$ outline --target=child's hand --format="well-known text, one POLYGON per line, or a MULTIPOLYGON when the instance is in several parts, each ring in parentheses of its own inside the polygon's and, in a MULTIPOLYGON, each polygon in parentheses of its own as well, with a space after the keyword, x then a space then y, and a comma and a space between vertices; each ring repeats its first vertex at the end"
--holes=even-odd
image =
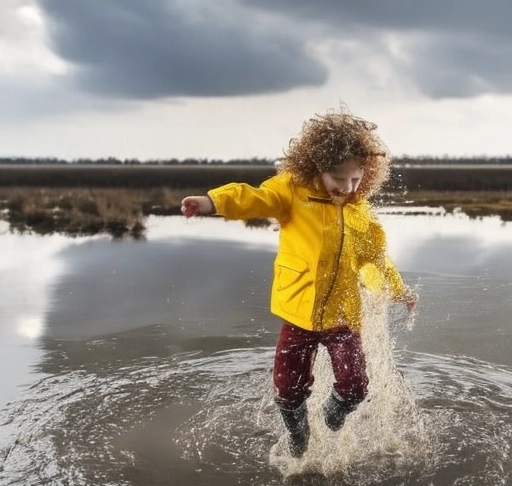
POLYGON ((417 293, 413 290, 409 288, 403 298, 403 302, 410 313, 414 311, 417 305, 417 304, 419 297, 417 293))
POLYGON ((213 208, 211 200, 205 196, 189 196, 184 198, 181 202, 181 211, 184 216, 188 218, 200 214, 208 214, 213 212, 213 208))

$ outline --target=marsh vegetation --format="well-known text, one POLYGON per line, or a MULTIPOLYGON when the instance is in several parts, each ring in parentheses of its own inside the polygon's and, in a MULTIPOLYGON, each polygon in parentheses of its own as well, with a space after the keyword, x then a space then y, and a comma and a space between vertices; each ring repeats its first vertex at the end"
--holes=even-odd
MULTIPOLYGON (((275 172, 273 165, 235 166, 199 166, 85 166, 53 165, 49 166, 0 166, 0 218, 8 222, 12 231, 46 234, 58 232, 73 236, 107 233, 116 238, 126 237, 140 238, 144 236, 146 217, 150 215, 180 215, 180 201, 186 195, 193 193, 202 194, 209 188, 232 181, 245 182, 256 185, 275 172)), ((453 168, 402 168, 396 168, 382 198, 377 203, 393 206, 420 206, 443 207, 449 212, 459 210, 473 217, 497 215, 505 221, 512 221, 512 169, 508 167, 457 169, 453 168)), ((252 220, 247 225, 267 225, 266 220, 252 220)))
POLYGON ((9 187, 0 189, 0 206, 2 218, 8 222, 11 230, 22 232, 35 232, 39 234, 47 234, 58 232, 73 236, 80 236, 107 233, 117 238, 125 236, 142 237, 145 230, 145 218, 149 215, 171 215, 179 214, 179 202, 187 191, 178 189, 156 188, 146 190, 125 188, 37 187, 9 187))

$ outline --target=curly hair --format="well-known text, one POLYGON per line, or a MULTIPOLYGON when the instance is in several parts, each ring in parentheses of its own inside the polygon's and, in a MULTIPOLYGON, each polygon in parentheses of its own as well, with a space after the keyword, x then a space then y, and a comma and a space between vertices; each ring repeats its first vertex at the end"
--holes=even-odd
POLYGON ((333 170, 335 166, 350 158, 357 158, 361 160, 361 166, 364 170, 364 175, 357 193, 368 197, 376 193, 389 176, 391 157, 386 146, 375 133, 377 125, 350 114, 346 108, 342 107, 339 111, 330 111, 323 115, 317 115, 304 123, 299 136, 290 140, 289 146, 280 160, 278 171, 290 173, 297 184, 310 186, 319 174, 333 170))

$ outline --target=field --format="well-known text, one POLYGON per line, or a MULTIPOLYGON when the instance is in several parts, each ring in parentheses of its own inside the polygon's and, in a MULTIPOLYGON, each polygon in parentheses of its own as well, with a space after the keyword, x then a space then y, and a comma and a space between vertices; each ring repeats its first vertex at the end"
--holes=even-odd
MULTIPOLYGON (((208 188, 229 182, 245 182, 256 185, 275 173, 275 167, 270 165, 102 165, 59 164, 51 165, 0 165, 0 186, 45 187, 98 187, 121 188, 147 188, 164 187, 172 189, 195 188, 208 188)), ((453 191, 512 190, 512 165, 424 165, 394 166, 388 190, 401 190, 405 187, 410 191, 424 190, 453 191)))
MULTIPOLYGON (((0 214, 13 231, 31 231, 43 234, 60 232, 71 235, 85 235, 107 233, 117 238, 129 235, 135 238, 143 237, 146 217, 151 214, 178 215, 182 197, 188 194, 202 194, 209 188, 229 182, 245 182, 256 185, 275 173, 275 167, 266 165, 189 165, 132 165, 47 165, 0 165, 0 214)), ((498 215, 505 221, 512 221, 512 166, 444 165, 440 166, 427 166, 395 167, 389 182, 379 203, 389 205, 427 206, 444 207, 447 211, 460 210, 473 217, 498 215)), ((267 221, 253 221, 248 224, 267 224, 267 221)))

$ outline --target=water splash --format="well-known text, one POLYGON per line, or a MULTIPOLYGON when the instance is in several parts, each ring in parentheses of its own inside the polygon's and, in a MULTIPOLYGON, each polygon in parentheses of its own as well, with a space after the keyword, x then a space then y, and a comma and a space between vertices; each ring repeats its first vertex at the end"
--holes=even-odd
POLYGON ((469 358, 396 351, 393 345, 394 328, 381 303, 373 303, 362 332, 371 382, 368 399, 348 418, 344 428, 336 433, 327 430, 320 409, 331 388, 332 374, 327 354, 321 349, 315 366, 316 382, 309 404, 312 430, 311 448, 300 461, 289 456, 285 431, 272 398, 271 370, 274 347, 236 348, 210 354, 187 352, 168 358, 137 359, 120 367, 118 362, 103 363, 101 373, 95 368, 48 377, 32 385, 24 398, 0 414, 0 423, 13 426, 13 440, 0 449, 0 483, 23 486, 27 484, 82 485, 187 484, 232 486, 243 484, 278 486, 284 484, 326 486, 371 485, 390 486, 446 484, 462 484, 470 486, 511 484, 512 369, 469 358))
POLYGON ((287 439, 284 431, 278 442, 271 450, 270 461, 285 477, 307 474, 320 474, 326 477, 339 476, 355 481, 360 485, 372 483, 398 471, 404 472, 411 467, 417 468, 427 464, 433 446, 426 420, 417 405, 413 392, 397 367, 393 343, 388 328, 388 308, 383 300, 366 295, 364 322, 362 330, 363 347, 365 352, 370 383, 368 396, 355 412, 349 415, 341 432, 331 432, 326 426, 323 419, 322 406, 332 387, 333 377, 330 361, 325 348, 321 347, 314 367, 315 383, 312 395, 308 400, 311 426, 311 437, 308 452, 300 459, 291 458, 288 452, 287 439))

